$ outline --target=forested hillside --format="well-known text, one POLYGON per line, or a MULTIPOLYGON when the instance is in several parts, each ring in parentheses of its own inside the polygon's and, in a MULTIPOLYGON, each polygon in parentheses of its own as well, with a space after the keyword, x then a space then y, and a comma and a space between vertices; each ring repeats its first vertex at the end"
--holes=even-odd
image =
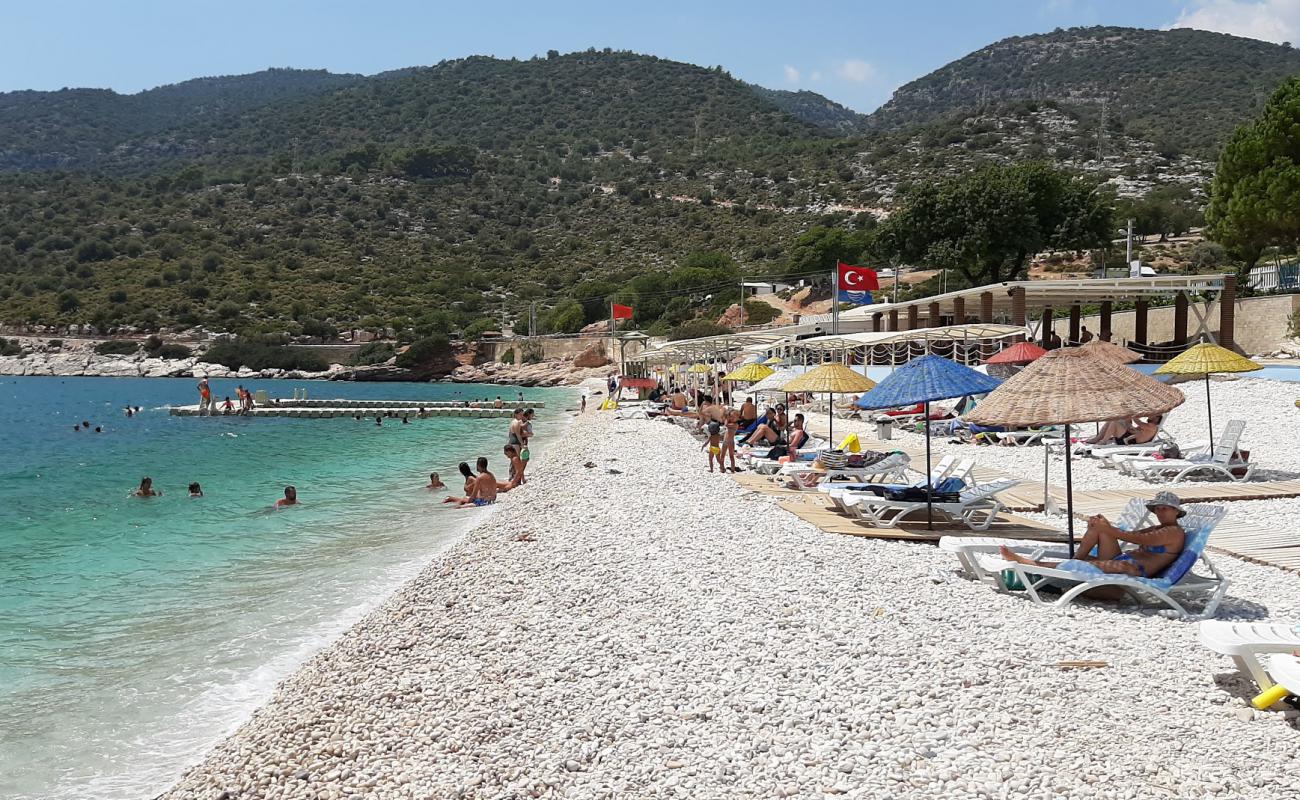
POLYGON ((1174 153, 1185 152, 1211 160, 1235 127, 1259 111, 1270 94, 1284 78, 1300 73, 1300 53, 1288 46, 1188 28, 1163 31, 1113 27, 1090 27, 1004 39, 972 53, 901 87, 869 120, 873 129, 897 131, 1006 104, 1028 101, 1057 103, 1087 117, 1086 128, 1100 125, 1103 102, 1107 113, 1106 124, 1174 153))

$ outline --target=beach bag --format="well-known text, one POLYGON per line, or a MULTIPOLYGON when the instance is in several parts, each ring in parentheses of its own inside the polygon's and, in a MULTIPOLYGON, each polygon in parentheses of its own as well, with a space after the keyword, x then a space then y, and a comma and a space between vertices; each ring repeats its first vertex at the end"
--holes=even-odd
MULTIPOLYGON (((1250 451, 1239 449, 1234 454, 1233 461, 1238 461, 1244 464, 1249 463, 1250 451)), ((1243 466, 1229 467, 1230 473, 1235 477, 1243 477, 1246 473, 1247 467, 1243 466)))
POLYGON ((848 455, 842 451, 834 450, 822 452, 818 459, 822 466, 828 469, 842 469, 847 465, 848 459, 848 455))
POLYGON ((1155 455, 1162 459, 1178 459, 1182 457, 1181 451, 1177 445, 1173 443, 1165 443, 1160 448, 1155 455))
POLYGON ((851 453, 858 453, 861 449, 858 435, 855 432, 846 437, 840 445, 839 449, 851 453))
POLYGON ((770 460, 778 459, 788 455, 788 448, 784 445, 777 445, 769 450, 765 457, 770 460))

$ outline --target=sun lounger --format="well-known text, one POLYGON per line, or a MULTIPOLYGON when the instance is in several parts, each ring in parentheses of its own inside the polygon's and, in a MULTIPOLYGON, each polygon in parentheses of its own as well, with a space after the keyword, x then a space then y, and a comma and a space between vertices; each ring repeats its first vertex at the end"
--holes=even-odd
POLYGON ((1247 481, 1254 472, 1255 464, 1241 460, 1237 448, 1246 423, 1241 420, 1231 420, 1216 443, 1212 454, 1204 457, 1195 456, 1177 459, 1133 458, 1120 461, 1118 465, 1122 472, 1149 480, 1180 481, 1191 475, 1220 475, 1230 480, 1247 481))
POLYGON ((836 481, 857 483, 901 481, 905 479, 905 469, 911 458, 904 453, 894 453, 878 462, 864 467, 815 469, 812 463, 787 464, 773 476, 773 480, 786 483, 787 487, 801 490, 813 490, 836 481))
POLYGON ((964 489, 959 494, 960 502, 934 502, 930 504, 923 500, 892 500, 872 494, 854 493, 844 497, 843 502, 848 512, 875 527, 886 528, 896 527, 906 517, 918 511, 924 511, 928 506, 954 520, 961 522, 973 530, 987 530, 1004 507, 996 495, 1021 482, 1015 479, 1007 479, 964 489))
POLYGON ((1290 654, 1274 654, 1268 659, 1267 670, 1269 675, 1280 687, 1273 697, 1264 700, 1265 694, 1251 702, 1258 708, 1264 708, 1281 699, 1287 694, 1300 695, 1300 658, 1290 654))
MULTIPOLYGON (((1157 442, 1148 445, 1114 446, 1102 452, 1093 454, 1101 461, 1099 466, 1106 468, 1120 468, 1121 462, 1134 459, 1151 459, 1168 444, 1173 444, 1172 439, 1163 443, 1157 442)), ((1187 448, 1180 448, 1181 458, 1192 460, 1202 459, 1210 455, 1209 442, 1199 441, 1191 443, 1187 448)))
POLYGON ((1203 552, 1211 532, 1227 511, 1223 506, 1189 505, 1181 523, 1187 535, 1183 550, 1172 564, 1157 577, 1145 578, 1119 574, 1078 572, 1064 569, 1009 562, 994 556, 978 556, 980 569, 996 578, 998 589, 1010 591, 1008 573, 1016 578, 1028 597, 1037 604, 1063 609, 1084 592, 1105 587, 1115 587, 1123 590, 1139 602, 1145 598, 1151 598, 1167 606, 1182 618, 1198 620, 1212 617, 1226 592, 1228 581, 1203 552), (1200 613, 1193 614, 1186 605, 1188 597, 1208 595, 1200 613), (1049 587, 1064 589, 1058 600, 1049 600, 1039 591, 1049 587), (1199 560, 1208 571, 1208 576, 1197 575, 1191 571, 1199 560))
POLYGON ((1016 446, 1029 446, 1038 444, 1046 438, 1059 432, 1058 428, 1044 428, 1040 429, 1025 429, 1011 430, 990 434, 996 438, 999 444, 1005 441, 1009 441, 1016 446))
POLYGON ((1261 691, 1271 687, 1274 682, 1261 662, 1263 655, 1271 653, 1289 653, 1300 649, 1300 623, 1287 623, 1204 621, 1198 625, 1199 639, 1204 646, 1216 652, 1231 657, 1241 671, 1251 676, 1261 691))
MULTIPOLYGON (((904 485, 906 478, 902 471, 893 471, 887 478, 854 483, 824 484, 817 486, 820 492, 827 494, 835 508, 843 513, 849 513, 844 501, 845 497, 854 493, 865 493, 875 496, 872 487, 907 485, 918 487, 925 485, 923 480, 904 485)), ((952 477, 968 483, 974 464, 968 460, 958 461, 955 456, 946 455, 933 468, 930 474, 929 482, 932 487, 947 478, 952 477)), ((901 459, 905 470, 921 473, 919 469, 911 465, 909 459, 905 456, 901 459)))
MULTIPOLYGON (((941 550, 951 553, 958 558, 964 574, 977 580, 996 584, 996 576, 982 569, 979 556, 996 554, 1003 545, 1018 554, 1036 560, 1045 558, 1063 560, 1069 557, 1067 544, 1034 540, 1002 538, 982 536, 945 536, 940 539, 939 546, 941 550)), ((1130 500, 1125 509, 1112 524, 1124 530, 1132 530, 1140 526, 1149 513, 1143 500, 1135 498, 1130 500)))
MULTIPOLYGON (((749 468, 759 474, 770 475, 777 473, 781 468, 792 462, 783 462, 778 459, 769 459, 764 456, 752 454, 747 458, 747 464, 749 468)), ((830 442, 811 437, 806 444, 798 450, 800 454, 806 454, 819 452, 828 448, 830 442)), ((755 448, 756 452, 768 452, 771 448, 760 447, 755 448)), ((810 465, 812 459, 806 459, 810 465)))

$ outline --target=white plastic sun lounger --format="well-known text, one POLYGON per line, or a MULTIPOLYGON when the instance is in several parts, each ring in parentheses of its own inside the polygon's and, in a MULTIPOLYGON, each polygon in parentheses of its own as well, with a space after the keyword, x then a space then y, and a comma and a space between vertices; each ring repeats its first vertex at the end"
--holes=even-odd
POLYGON ((798 465, 786 465, 772 477, 774 481, 782 482, 801 491, 817 489, 835 481, 847 481, 856 483, 879 482, 900 482, 905 480, 905 470, 911 458, 904 453, 894 453, 875 463, 864 467, 816 469, 808 462, 802 462, 798 465))
MULTIPOLYGON (((1287 693, 1300 695, 1300 658, 1290 654, 1274 654, 1268 658, 1267 670, 1272 679, 1287 693)), ((1252 703, 1261 703, 1258 698, 1252 703)))
POLYGON ((847 512, 875 527, 886 528, 896 527, 908 515, 925 510, 929 505, 954 521, 960 521, 972 530, 988 530, 1004 506, 996 495, 1021 482, 1015 479, 1006 479, 962 490, 959 494, 960 502, 935 502, 928 504, 924 501, 892 500, 871 494, 853 493, 844 497, 843 501, 847 512))
POLYGON ((1205 474, 1210 475, 1220 475, 1230 480, 1247 481, 1253 473, 1256 465, 1240 460, 1237 456, 1237 447, 1245 426, 1244 420, 1231 420, 1214 446, 1213 455, 1205 458, 1194 457, 1182 459, 1151 459, 1133 458, 1120 461, 1119 466, 1122 472, 1142 478, 1178 482, 1191 475, 1205 474), (1234 470, 1242 470, 1242 475, 1233 475, 1234 470))
MULTIPOLYGON (((782 462, 777 459, 769 459, 765 457, 751 454, 748 458, 747 466, 756 473, 764 475, 772 475, 791 462, 782 462)), ((829 442, 810 437, 807 443, 799 449, 799 453, 818 452, 829 448, 829 442)))
MULTIPOLYGON (((943 536, 939 542, 939 548, 956 556, 965 575, 974 579, 993 584, 997 582, 996 576, 982 568, 979 556, 997 554, 1001 546, 1005 546, 1020 555, 1036 560, 1045 558, 1063 560, 1069 557, 1067 544, 1035 540, 980 536, 943 536)), ((1126 530, 1132 530, 1140 526, 1148 513, 1143 500, 1134 498, 1130 500, 1125 509, 1113 523, 1117 527, 1126 530)))
POLYGON ((1010 441, 1014 446, 1021 447, 1035 445, 1060 433, 1060 428, 1044 428, 1042 429, 1019 429, 1000 432, 991 432, 991 435, 997 437, 997 442, 1010 441))
POLYGON ((1216 652, 1231 657, 1239 669, 1253 679, 1261 691, 1270 688, 1274 682, 1261 662, 1263 655, 1271 653, 1290 653, 1300 649, 1300 624, 1285 623, 1205 621, 1198 625, 1198 636, 1204 646, 1216 652))
MULTIPOLYGON (((891 470, 879 480, 865 481, 856 483, 818 484, 818 491, 827 495, 835 508, 842 513, 850 513, 844 499, 856 493, 870 493, 868 487, 872 485, 904 482, 906 478, 901 470, 894 470, 890 464, 891 470)), ((931 472, 930 484, 934 485, 948 477, 956 477, 966 481, 974 465, 968 461, 958 462, 954 456, 949 455, 943 457, 931 472)), ((904 458, 903 467, 907 469, 914 469, 904 458)), ((921 485, 919 480, 914 485, 921 485)))
MULTIPOLYGON (((1148 445, 1116 446, 1094 455, 1101 460, 1099 466, 1106 468, 1120 468, 1121 462, 1134 459, 1138 460, 1151 459, 1159 452, 1163 445, 1158 442, 1154 442, 1148 445)), ((1210 453, 1209 443, 1205 441, 1197 441, 1184 448, 1179 447, 1183 459, 1194 460, 1201 460, 1209 457, 1210 453)))
POLYGON ((1212 617, 1226 592, 1229 582, 1203 552, 1211 532, 1227 511, 1223 506, 1189 505, 1181 523, 1187 535, 1183 550, 1175 561, 1158 578, 1145 578, 1109 573, 1086 573, 1057 568, 1009 562, 995 556, 978 556, 980 569, 995 577, 997 588, 1009 592, 1007 572, 1015 576, 1029 598, 1036 604, 1064 609, 1081 594, 1101 587, 1118 587, 1138 601, 1149 598, 1164 604, 1184 619, 1199 620, 1212 617), (1199 613, 1192 613, 1185 604, 1189 597, 1208 595, 1199 613), (1057 600, 1049 600, 1039 590, 1050 586, 1065 589, 1057 600), (1197 575, 1191 571, 1199 560, 1208 571, 1208 576, 1197 575))

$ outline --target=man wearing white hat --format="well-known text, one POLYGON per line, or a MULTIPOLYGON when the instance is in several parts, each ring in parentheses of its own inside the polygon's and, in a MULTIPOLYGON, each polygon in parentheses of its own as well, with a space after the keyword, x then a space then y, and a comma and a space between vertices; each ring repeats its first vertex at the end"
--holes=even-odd
POLYGON ((1085 574, 1112 573, 1144 578, 1156 577, 1177 559, 1184 546, 1185 532, 1177 521, 1186 514, 1177 495, 1162 490, 1146 505, 1156 518, 1156 524, 1133 531, 1126 531, 1116 527, 1101 514, 1089 518, 1088 529, 1076 550, 1077 558, 1059 562, 1039 562, 1023 557, 1004 547, 999 549, 1005 560, 1046 567, 1052 567, 1085 574), (1137 544, 1136 548, 1125 551, 1122 542, 1137 544))

